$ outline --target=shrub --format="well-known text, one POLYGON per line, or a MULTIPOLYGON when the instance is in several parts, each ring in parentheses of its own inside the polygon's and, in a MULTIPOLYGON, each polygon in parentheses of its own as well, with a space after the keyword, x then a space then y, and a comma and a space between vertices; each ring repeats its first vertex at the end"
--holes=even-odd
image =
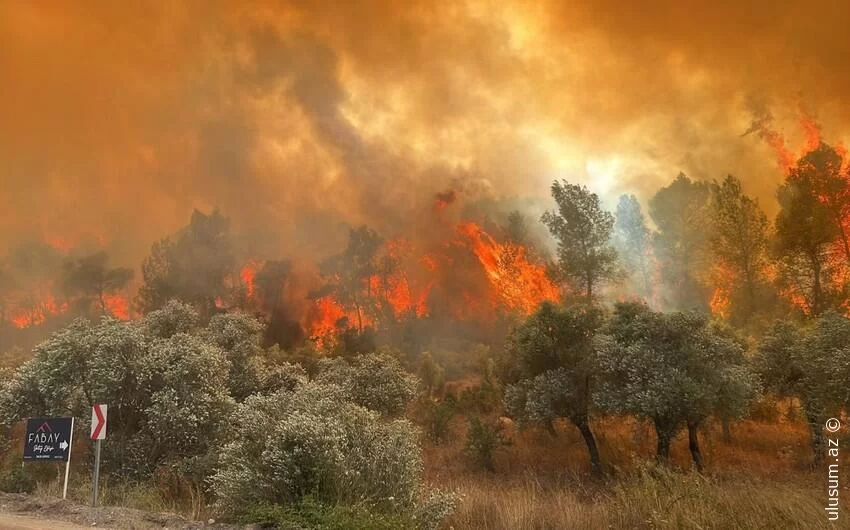
POLYGON ((218 495, 218 505, 225 513, 239 514, 245 506, 296 504, 309 497, 325 505, 363 506, 381 513, 413 514, 426 508, 419 500, 421 490, 422 462, 416 429, 406 420, 385 421, 378 413, 347 401, 348 392, 335 385, 311 382, 291 392, 282 391, 268 396, 254 395, 237 407, 232 417, 234 427, 233 440, 220 450, 218 469, 211 480, 212 489, 218 495))
POLYGON ((6 473, 0 476, 0 492, 11 493, 32 493, 36 487, 36 479, 32 475, 20 467, 16 466, 6 473))
POLYGON ((434 442, 439 444, 446 441, 449 431, 450 423, 456 412, 456 402, 453 396, 449 395, 442 401, 436 402, 429 399, 426 405, 425 418, 424 422, 427 436, 434 442))
POLYGON ((495 471, 493 458, 496 451, 510 444, 510 440, 503 434, 501 424, 482 421, 480 418, 474 417, 469 419, 469 428, 465 448, 465 452, 471 456, 476 463, 488 471, 495 471))
POLYGON ((407 405, 416 395, 419 384, 418 378, 406 372, 398 360, 388 354, 369 354, 354 358, 351 363, 342 358, 325 359, 320 362, 317 382, 335 384, 344 390, 352 402, 380 413, 394 415, 404 412, 407 405))

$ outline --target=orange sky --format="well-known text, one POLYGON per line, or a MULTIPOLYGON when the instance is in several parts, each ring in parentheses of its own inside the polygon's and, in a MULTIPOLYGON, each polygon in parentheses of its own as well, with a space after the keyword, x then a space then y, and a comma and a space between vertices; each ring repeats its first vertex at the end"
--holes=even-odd
POLYGON ((771 209, 773 189, 782 177, 770 148, 753 135, 741 137, 756 116, 773 115, 773 127, 787 136, 791 146, 802 145, 804 133, 797 124, 802 108, 822 123, 827 142, 846 140, 850 115, 850 40, 846 36, 850 14, 844 1, 768 2, 507 2, 273 1, 198 2, 14 1, 0 3, 0 249, 28 237, 105 246, 124 264, 137 266, 153 240, 185 224, 192 208, 220 207, 246 237, 245 244, 266 253, 320 255, 339 246, 347 224, 367 223, 385 233, 429 230, 416 216, 430 207, 435 192, 454 187, 468 200, 546 196, 553 177, 585 182, 611 203, 620 192, 636 192, 643 200, 681 171, 709 180, 734 173, 771 209))

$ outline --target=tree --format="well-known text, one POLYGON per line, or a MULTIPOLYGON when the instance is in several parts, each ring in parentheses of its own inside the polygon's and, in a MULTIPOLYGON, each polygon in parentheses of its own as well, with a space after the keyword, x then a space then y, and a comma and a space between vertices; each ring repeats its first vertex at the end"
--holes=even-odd
POLYGON ((170 299, 179 299, 196 307, 205 318, 215 313, 216 299, 225 297, 228 293, 225 280, 233 271, 235 262, 232 253, 228 219, 217 210, 208 215, 195 209, 188 226, 173 236, 164 238, 152 245, 151 253, 142 264, 143 284, 138 293, 138 306, 144 313, 163 307, 170 299))
POLYGON ((598 474, 600 466, 597 444, 589 423, 591 402, 596 382, 596 367, 592 336, 603 323, 601 311, 593 306, 562 308, 546 301, 526 322, 516 328, 508 340, 504 357, 500 360, 502 379, 506 385, 505 394, 505 408, 509 415, 522 421, 544 424, 552 430, 552 421, 558 417, 566 418, 578 428, 586 444, 593 472, 598 474))
POLYGON ((754 313, 758 311, 765 299, 764 293, 767 283, 765 277, 765 269, 768 263, 768 224, 767 217, 759 207, 758 202, 744 194, 739 180, 730 175, 721 183, 712 184, 713 204, 713 228, 710 244, 716 263, 730 273, 719 279, 732 284, 722 287, 731 291, 731 308, 730 321, 738 326, 747 327, 754 313))
POLYGON ((285 298, 287 288, 291 283, 292 267, 290 261, 279 261, 271 260, 265 262, 261 270, 256 273, 255 281, 256 296, 259 301, 261 310, 267 317, 268 321, 264 334, 264 341, 266 345, 278 344, 284 348, 290 348, 296 345, 303 337, 303 331, 299 323, 291 312, 285 298))
POLYGON ((504 229, 507 240, 527 248, 531 247, 531 236, 527 217, 517 210, 510 212, 507 218, 507 223, 504 229))
POLYGON ((105 251, 92 254, 77 258, 68 258, 63 264, 61 283, 67 296, 79 296, 85 304, 90 307, 93 302, 97 304, 102 315, 110 315, 111 311, 107 302, 107 296, 125 288, 133 276, 133 270, 126 268, 108 268, 109 257, 105 251))
POLYGON ((614 216, 601 208, 598 196, 583 186, 554 181, 551 187, 552 196, 557 204, 557 211, 548 211, 543 214, 542 219, 558 243, 558 270, 578 291, 582 292, 588 302, 592 301, 596 289, 602 282, 615 278, 617 274, 616 261, 618 256, 610 243, 614 222, 614 216))
POLYGON ((756 365, 766 388, 780 395, 797 396, 810 429, 815 464, 822 463, 824 456, 824 445, 823 430, 825 421, 831 417, 838 417, 843 409, 850 405, 850 392, 847 385, 850 375, 850 319, 832 311, 827 311, 808 328, 801 328, 786 322, 777 322, 774 327, 761 341, 756 365))
POLYGON ((703 468, 697 430, 705 419, 713 413, 740 414, 754 394, 756 383, 748 371, 742 345, 728 334, 709 325, 705 317, 695 313, 658 313, 639 303, 619 303, 598 344, 601 384, 596 397, 600 406, 612 412, 630 414, 652 421, 657 435, 657 456, 660 462, 668 462, 671 441, 683 427, 687 427, 692 458, 698 470, 703 468))
POLYGON ((364 313, 374 314, 372 284, 370 280, 376 273, 378 268, 377 261, 379 251, 384 240, 373 230, 364 225, 350 231, 348 245, 343 252, 327 259, 320 264, 320 272, 330 283, 330 287, 336 295, 336 300, 347 309, 351 309, 356 312, 358 320, 357 329, 361 334, 364 330, 364 313))
POLYGON ((840 174, 840 158, 831 147, 822 146, 802 157, 788 175, 785 182, 778 190, 780 209, 776 221, 776 249, 780 262, 780 287, 791 294, 803 311, 810 316, 817 316, 829 308, 837 308, 847 297, 847 286, 839 282, 842 269, 850 258, 850 249, 845 225, 850 207, 850 193, 847 182, 840 174))
POLYGON ((635 196, 625 194, 620 196, 617 208, 614 230, 615 234, 614 240, 619 256, 638 288, 639 294, 645 299, 650 299, 653 293, 650 265, 651 259, 650 238, 651 234, 641 210, 640 204, 635 196))
POLYGON ((710 228, 710 188, 707 183, 693 180, 680 173, 670 185, 658 191, 649 201, 649 213, 658 230, 653 236, 654 253, 659 262, 662 279, 667 287, 669 299, 667 305, 676 310, 698 309, 707 310, 707 293, 701 282, 709 264, 708 247, 710 228))

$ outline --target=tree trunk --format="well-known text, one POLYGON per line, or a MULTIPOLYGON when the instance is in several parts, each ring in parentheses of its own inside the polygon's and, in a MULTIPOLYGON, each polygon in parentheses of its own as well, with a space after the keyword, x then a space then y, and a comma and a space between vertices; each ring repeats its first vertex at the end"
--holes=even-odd
POLYGON ((822 296, 821 273, 821 264, 818 257, 813 253, 810 257, 812 265, 813 273, 812 306, 812 316, 817 316, 821 313, 822 307, 822 296))
POLYGON ((823 425, 820 421, 817 414, 808 410, 805 410, 805 414, 810 427, 811 435, 812 447, 814 455, 813 465, 817 466, 823 462, 824 456, 824 448, 823 425))
POLYGON ((554 424, 554 420, 551 419, 546 421, 545 426, 547 431, 553 438, 557 437, 557 431, 554 424))
POLYGON ((657 451, 656 456, 659 463, 665 465, 669 465, 669 458, 671 437, 671 433, 667 430, 661 427, 658 422, 655 422, 655 427, 657 438, 657 451))
POLYGON ((698 472, 702 473, 703 469, 701 455, 698 438, 698 424, 695 422, 689 422, 688 425, 689 443, 689 447, 695 467, 698 472))
POLYGON ((732 442, 731 425, 731 421, 727 415, 723 415, 721 418, 722 429, 722 433, 723 441, 727 443, 732 442))
POLYGON ((576 425, 580 431, 585 442, 589 453, 591 464, 591 470, 594 475, 601 475, 601 470, 597 445, 593 434, 586 420, 576 423, 576 425))

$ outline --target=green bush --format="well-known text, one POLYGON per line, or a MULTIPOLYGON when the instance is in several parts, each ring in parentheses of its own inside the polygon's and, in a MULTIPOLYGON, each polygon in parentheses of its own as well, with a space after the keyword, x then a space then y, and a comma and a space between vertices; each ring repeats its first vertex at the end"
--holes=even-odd
POLYGON ((506 446, 510 445, 510 440, 503 434, 501 424, 493 422, 482 421, 480 418, 474 417, 469 419, 469 428, 465 448, 465 452, 471 456, 477 464, 488 471, 495 471, 493 459, 496 451, 506 446))
POLYGON ((436 402, 429 399, 426 404, 425 417, 424 424, 426 433, 429 439, 438 444, 445 442, 448 436, 449 432, 450 423, 456 412, 457 405, 453 396, 449 395, 442 401, 436 402))
POLYGON ((319 372, 316 378, 318 382, 337 385, 345 391, 351 402, 383 414, 395 415, 403 413, 407 405, 416 395, 419 387, 419 379, 405 371, 401 364, 396 358, 386 354, 376 353, 356 357, 350 362, 340 357, 322 360, 319 364, 319 372))
POLYGON ((24 469, 16 466, 11 470, 0 476, 0 491, 8 493, 31 493, 35 490, 37 483, 36 479, 24 469))

